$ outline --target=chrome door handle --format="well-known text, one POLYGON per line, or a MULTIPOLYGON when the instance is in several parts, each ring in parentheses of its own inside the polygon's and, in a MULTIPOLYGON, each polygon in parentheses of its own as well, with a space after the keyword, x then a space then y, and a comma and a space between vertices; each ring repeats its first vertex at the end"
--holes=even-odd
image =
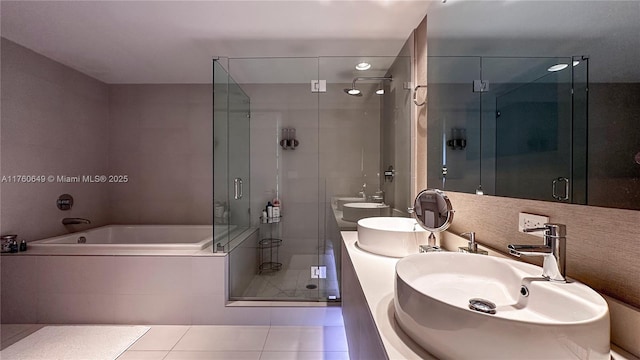
POLYGON ((569 200, 569 179, 565 177, 559 177, 555 179, 554 179, 552 183, 552 194, 553 198, 560 201, 564 201, 569 200), (558 195, 557 191, 557 187, 559 182, 565 182, 565 189, 564 196, 562 196, 558 195))
POLYGON ((234 199, 237 200, 241 199, 243 196, 243 182, 241 178, 235 178, 234 181, 234 199))

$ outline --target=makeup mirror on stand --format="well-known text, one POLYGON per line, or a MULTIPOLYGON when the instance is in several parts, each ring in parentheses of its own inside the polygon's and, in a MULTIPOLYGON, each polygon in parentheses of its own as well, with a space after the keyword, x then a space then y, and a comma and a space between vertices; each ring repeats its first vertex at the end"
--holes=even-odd
POLYGON ((413 208, 409 209, 420 226, 427 230, 431 233, 428 239, 428 246, 435 247, 436 239, 434 233, 445 231, 451 224, 453 220, 454 212, 450 201, 443 191, 436 189, 427 189, 420 192, 415 198, 413 208))

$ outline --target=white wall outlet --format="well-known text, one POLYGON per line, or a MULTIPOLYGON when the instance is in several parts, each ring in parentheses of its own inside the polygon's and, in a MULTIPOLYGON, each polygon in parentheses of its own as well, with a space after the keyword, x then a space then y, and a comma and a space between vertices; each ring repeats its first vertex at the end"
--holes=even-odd
MULTIPOLYGON (((543 227, 545 223, 549 223, 549 217, 547 216, 524 213, 519 213, 518 231, 523 233, 523 229, 528 228, 539 228, 543 227)), ((540 231, 538 232, 532 232, 527 234, 536 236, 540 237, 544 237, 544 231, 540 231)))

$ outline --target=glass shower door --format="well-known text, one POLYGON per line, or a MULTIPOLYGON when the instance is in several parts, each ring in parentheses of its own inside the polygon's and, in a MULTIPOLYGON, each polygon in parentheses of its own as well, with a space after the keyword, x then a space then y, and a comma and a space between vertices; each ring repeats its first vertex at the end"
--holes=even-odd
POLYGON ((495 195, 531 199, 558 201, 570 201, 572 118, 571 69, 566 67, 562 70, 556 71, 547 70, 556 64, 571 64, 571 58, 488 58, 484 62, 483 76, 499 80, 498 70, 513 69, 508 82, 495 84, 495 90, 489 98, 482 100, 495 101, 494 114, 483 113, 494 118, 495 128, 495 195), (523 74, 518 74, 515 69, 526 69, 523 74))
POLYGON ((221 62, 217 60, 213 60, 213 122, 214 126, 213 133, 214 138, 213 145, 213 151, 214 155, 213 166, 214 220, 213 218, 214 228, 213 232, 214 238, 214 244, 213 251, 216 251, 217 244, 226 245, 229 241, 228 207, 229 201, 229 195, 228 180, 229 176, 228 165, 228 117, 229 113, 228 104, 228 99, 229 77, 221 62))
POLYGON ((250 104, 249 98, 238 84, 230 76, 229 81, 229 95, 228 99, 229 117, 228 135, 229 142, 228 146, 229 154, 229 187, 230 191, 229 222, 231 239, 249 228, 251 224, 250 197, 250 104))
POLYGON ((214 171, 214 236, 216 245, 213 251, 218 251, 221 245, 226 252, 230 250, 229 242, 239 234, 251 226, 250 208, 250 102, 249 98, 229 75, 225 68, 224 60, 213 60, 213 85, 214 161, 213 167, 214 171))

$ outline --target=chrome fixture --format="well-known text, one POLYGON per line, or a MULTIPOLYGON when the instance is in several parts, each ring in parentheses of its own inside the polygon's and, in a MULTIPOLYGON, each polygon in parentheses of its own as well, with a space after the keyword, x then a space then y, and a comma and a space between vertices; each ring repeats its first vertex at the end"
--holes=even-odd
POLYGON ((422 106, 426 104, 426 96, 424 101, 420 103, 417 102, 417 92, 419 88, 427 88, 427 85, 417 85, 414 89, 413 97, 413 101, 416 106, 422 106))
POLYGON ((296 138, 296 129, 291 127, 287 128, 281 128, 281 139, 279 143, 281 147, 285 150, 295 150, 296 147, 299 146, 299 142, 296 138))
POLYGON ((553 198, 559 201, 565 201, 569 200, 570 192, 570 188, 569 179, 565 177, 558 177, 552 181, 552 194, 553 198), (559 194, 558 191, 558 183, 560 183, 563 182, 564 184, 564 194, 559 194))
POLYGON ((392 77, 390 76, 388 77, 357 77, 353 79, 351 88, 345 89, 344 88, 344 92, 352 96, 358 96, 358 97, 362 96, 362 92, 358 89, 356 87, 356 82, 360 80, 375 80, 382 81, 386 80, 388 81, 392 81, 392 77))
POLYGON ((394 178, 395 174, 395 171, 392 165, 388 165, 390 166, 384 172, 384 179, 385 183, 387 181, 392 182, 394 178))
POLYGON ((91 224, 91 221, 87 219, 81 218, 65 218, 62 220, 62 224, 65 225, 84 224, 91 224))
POLYGON ((439 252, 444 252, 445 250, 439 247, 440 246, 430 245, 419 245, 419 253, 439 252))
POLYGON ((74 201, 72 196, 68 194, 63 194, 61 195, 60 195, 56 202, 56 207, 57 205, 58 209, 64 211, 69 210, 72 208, 73 204, 74 201))
POLYGON ((363 183, 361 191, 359 192, 358 193, 359 196, 366 200, 367 199, 366 190, 366 183, 363 183))
POLYGON ((466 233, 461 233, 460 236, 464 237, 468 236, 469 241, 468 242, 468 248, 470 251, 471 252, 477 252, 478 248, 477 244, 475 240, 475 232, 464 232, 466 233))
POLYGON ((240 177, 234 179, 234 199, 237 200, 241 199, 243 196, 243 182, 242 178, 238 178, 240 177))
POLYGON ((466 232, 459 235, 463 237, 469 236, 468 237, 468 246, 466 247, 460 247, 458 248, 459 252, 462 252, 475 254, 488 255, 488 252, 485 250, 479 249, 475 237, 475 232, 466 232))
POLYGON ((495 314, 496 312, 496 304, 488 300, 480 298, 473 298, 469 300, 469 309, 484 313, 491 314, 495 314))
POLYGON ((566 282, 565 276, 566 274, 566 226, 562 224, 545 223, 543 228, 529 228, 523 229, 523 232, 531 232, 544 231, 544 245, 508 245, 509 254, 517 257, 524 256, 543 256, 543 272, 542 276, 547 280, 559 282, 566 282))

